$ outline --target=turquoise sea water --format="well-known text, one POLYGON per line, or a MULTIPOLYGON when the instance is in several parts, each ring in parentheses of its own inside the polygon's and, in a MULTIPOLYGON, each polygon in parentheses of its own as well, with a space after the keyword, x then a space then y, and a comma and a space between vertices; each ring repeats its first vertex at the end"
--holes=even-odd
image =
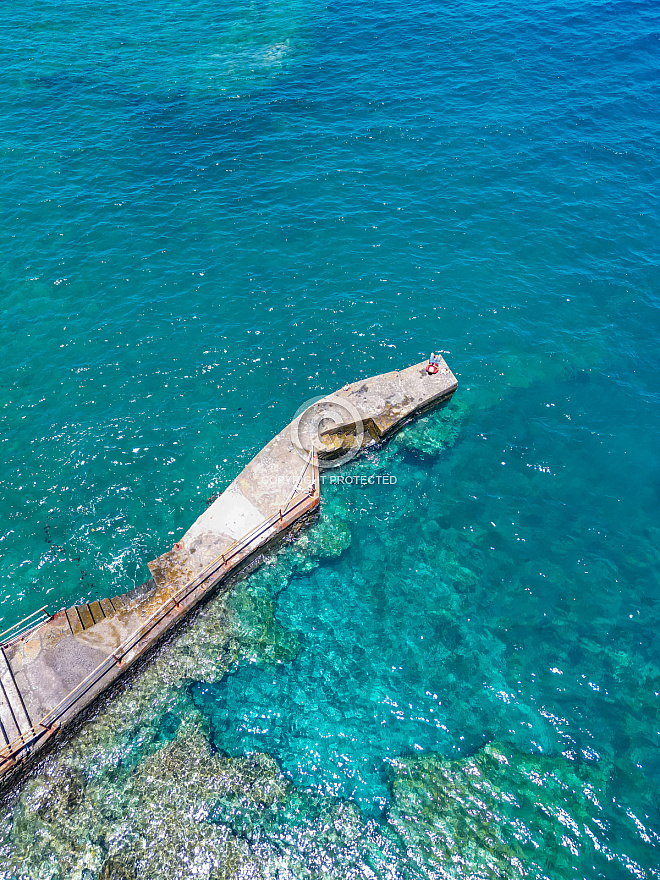
POLYGON ((461 384, 450 406, 405 429, 391 444, 348 465, 345 474, 391 474, 396 484, 324 485, 321 520, 298 541, 271 555, 262 569, 210 605, 0 806, 0 879, 22 878, 487 878, 660 878, 660 735, 658 377, 660 41, 657 7, 649 2, 455 3, 268 2, 26 2, 2 9, 0 324, 0 629, 47 603, 52 609, 124 591, 147 578, 146 562, 168 548, 305 400, 357 378, 408 365, 441 348, 461 384))

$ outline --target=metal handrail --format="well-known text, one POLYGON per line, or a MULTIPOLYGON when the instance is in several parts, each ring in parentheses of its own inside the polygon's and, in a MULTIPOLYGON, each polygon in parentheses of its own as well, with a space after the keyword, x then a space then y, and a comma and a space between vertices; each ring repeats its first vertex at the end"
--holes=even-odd
MULTIPOLYGON (((82 681, 33 728, 30 733, 22 734, 0 751, 0 771, 3 763, 16 762, 16 756, 34 744, 46 734, 52 732, 62 715, 92 688, 109 671, 122 660, 133 647, 196 589, 211 577, 231 559, 283 518, 287 514, 306 503, 306 498, 301 498, 289 508, 290 498, 286 503, 285 507, 270 517, 217 557, 198 575, 185 585, 150 615, 144 623, 82 681)), ((308 496, 312 496, 318 486, 317 478, 318 462, 313 462, 315 478, 308 496)), ((308 467, 314 453, 313 449, 294 489, 294 494, 308 467)))
MULTIPOLYGON (((217 557, 208 565, 212 565, 220 559, 226 560, 235 555, 233 549, 251 539, 254 534, 282 519, 284 514, 288 513, 288 506, 296 492, 314 454, 314 449, 312 448, 293 489, 282 508, 276 513, 244 535, 217 557)), ((315 484, 312 482, 312 490, 315 484)))
POLYGON ((314 446, 310 450, 310 451, 306 461, 296 483, 293 488, 284 505, 285 512, 289 504, 297 491, 300 484, 308 468, 314 454, 314 446))
POLYGON ((0 645, 7 645, 34 629, 41 626, 46 622, 51 619, 52 615, 47 611, 47 605, 32 613, 0 634, 0 645), (29 623, 27 622, 39 614, 44 614, 44 619, 29 623), (8 638, 4 638, 12 632, 14 633, 8 638))

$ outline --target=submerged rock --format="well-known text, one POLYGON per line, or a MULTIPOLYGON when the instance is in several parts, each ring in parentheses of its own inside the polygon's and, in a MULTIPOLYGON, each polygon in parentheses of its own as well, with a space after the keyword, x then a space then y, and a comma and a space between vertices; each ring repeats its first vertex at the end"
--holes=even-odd
POLYGON ((99 875, 99 880, 135 880, 136 875, 134 868, 124 860, 116 857, 110 857, 104 862, 99 875))
POLYGON ((430 455, 435 455, 453 446, 459 436, 469 409, 469 405, 465 396, 452 401, 436 412, 405 427, 393 440, 393 446, 411 449, 430 455))
POLYGON ((32 789, 30 799, 30 808, 35 809, 38 817, 45 822, 55 822, 62 815, 68 815, 81 801, 83 797, 85 782, 83 775, 76 770, 66 766, 57 768, 53 765, 49 765, 48 769, 32 789))
POLYGON ((332 510, 323 519, 305 534, 300 537, 294 548, 294 558, 303 557, 310 560, 337 557, 351 545, 351 535, 349 527, 341 515, 341 510, 332 510))
MULTIPOLYGON (((508 878, 514 876, 537 878, 564 876, 583 870, 593 862, 595 853, 589 838, 585 841, 582 828, 601 812, 598 804, 606 793, 611 769, 607 764, 575 764, 561 757, 524 754, 509 746, 490 743, 470 758, 453 760, 434 755, 422 755, 394 762, 392 784, 393 804, 389 820, 401 836, 421 857, 431 876, 463 878, 467 876, 508 878)), ((598 826, 593 826, 592 836, 600 833, 598 826)))

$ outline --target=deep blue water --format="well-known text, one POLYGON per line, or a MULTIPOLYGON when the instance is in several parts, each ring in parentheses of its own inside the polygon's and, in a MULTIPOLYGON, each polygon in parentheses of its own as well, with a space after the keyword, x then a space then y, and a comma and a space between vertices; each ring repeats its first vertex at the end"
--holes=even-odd
MULTIPOLYGON (((408 365, 441 348, 460 382, 453 402, 350 470, 396 475, 397 485, 324 486, 320 555, 280 555, 227 601, 238 633, 258 605, 267 635, 221 664, 190 669, 183 690, 164 684, 162 698, 135 698, 138 728, 176 731, 178 719, 196 712, 213 753, 237 758, 260 751, 273 757, 302 800, 287 816, 315 816, 319 797, 355 803, 364 819, 409 841, 398 851, 373 838, 367 863, 377 876, 470 876, 478 857, 435 874, 396 823, 402 796, 392 776, 401 760, 481 760, 490 743, 507 750, 510 774, 496 784, 526 814, 526 782, 549 770, 564 786, 547 808, 568 836, 549 848, 547 828, 519 857, 528 877, 659 877, 660 671, 658 399, 659 343, 660 30, 657 5, 647 2, 476 3, 314 2, 25 2, 2 10, 0 321, 0 630, 47 603, 52 609, 124 591, 147 577, 146 562, 168 548, 305 400, 362 376, 408 365), (586 785, 583 772, 601 792, 598 808, 570 806, 586 785)), ((49 871, 74 838, 42 839, 20 871, 16 866, 21 806, 3 813, 5 877, 97 877, 105 855, 49 871)), ((107 815, 92 840, 130 840, 155 808, 145 785, 120 834, 107 815)), ((129 753, 145 774, 151 754, 106 731, 94 755, 129 753)), ((178 857, 152 870, 217 876, 178 857)), ((349 866, 327 846, 334 876, 351 876, 349 866)), ((134 783, 104 780, 117 797, 134 783)), ((466 847, 475 828, 460 826, 466 847)))

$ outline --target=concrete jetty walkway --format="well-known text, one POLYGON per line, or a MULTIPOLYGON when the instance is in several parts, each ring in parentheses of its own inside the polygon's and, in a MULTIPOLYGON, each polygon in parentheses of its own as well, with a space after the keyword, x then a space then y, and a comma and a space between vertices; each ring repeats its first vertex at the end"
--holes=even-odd
POLYGON ((172 548, 148 564, 152 578, 140 587, 121 595, 48 614, 44 611, 6 635, 0 646, 0 785, 6 784, 62 729, 197 604, 218 589, 227 578, 258 557, 264 547, 316 510, 320 501, 319 469, 339 466, 363 448, 382 441, 415 416, 451 397, 458 383, 442 358, 434 376, 426 372, 426 362, 349 384, 342 389, 309 405, 296 419, 267 444, 172 548))

